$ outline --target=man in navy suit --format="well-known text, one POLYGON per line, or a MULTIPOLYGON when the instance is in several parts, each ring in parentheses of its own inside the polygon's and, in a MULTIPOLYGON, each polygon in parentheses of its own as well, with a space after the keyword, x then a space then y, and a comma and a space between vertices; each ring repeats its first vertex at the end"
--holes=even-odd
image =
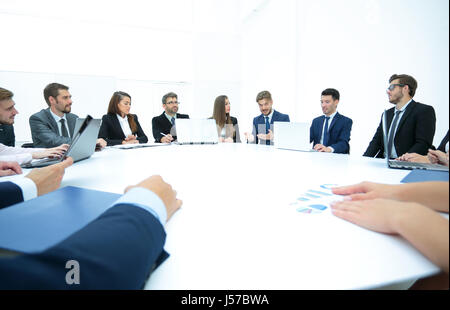
MULTIPOLYGON (((10 253, 6 256, 0 256, 0 289, 142 289, 150 273, 154 269, 169 256, 163 249, 165 238, 164 224, 181 205, 183 201, 176 199, 176 192, 158 176, 153 176, 136 185, 127 187, 124 195, 115 202, 112 207, 92 222, 63 241, 43 252, 30 254, 10 253), (68 268, 77 267, 77 273, 72 273, 68 268)), ((0 194, 6 188, 0 182, 0 194)), ((72 163, 71 158, 67 164, 72 163)))
POLYGON ((283 114, 277 111, 272 108, 273 102, 271 94, 269 91, 262 91, 256 96, 256 101, 262 114, 258 116, 253 119, 253 129, 252 134, 244 133, 245 136, 248 142, 254 142, 258 145, 258 139, 260 139, 262 144, 270 145, 273 144, 273 123, 277 121, 280 122, 290 122, 289 116, 287 114, 283 114))
POLYGON ((335 89, 330 88, 324 90, 321 95, 321 105, 324 115, 314 119, 310 128, 310 141, 313 142, 313 148, 320 152, 327 152, 348 154, 350 149, 349 143, 352 125, 352 120, 338 113, 337 108, 340 98, 339 92, 335 89))

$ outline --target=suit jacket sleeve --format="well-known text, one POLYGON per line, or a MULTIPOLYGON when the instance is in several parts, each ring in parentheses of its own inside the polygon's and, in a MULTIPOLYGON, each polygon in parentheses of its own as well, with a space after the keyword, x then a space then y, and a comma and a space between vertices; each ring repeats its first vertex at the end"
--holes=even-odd
POLYGON ((104 213, 98 218, 60 243, 42 253, 23 255, 12 258, 0 258, 0 289, 142 289, 155 264, 162 258, 167 257, 163 249, 165 234, 163 227, 157 218, 146 210, 126 204, 121 204, 113 207, 104 213), (65 267, 68 260, 75 260, 79 263, 80 271, 80 285, 66 285, 66 273, 70 270, 65 267))
POLYGON ((155 143, 156 142, 160 143, 163 136, 161 133, 163 131, 159 123, 159 118, 157 117, 153 117, 152 122, 152 132, 155 139, 155 143))
POLYGON ((32 115, 29 119, 29 122, 33 141, 34 147, 38 147, 47 148, 56 147, 62 144, 71 144, 71 137, 66 137, 60 136, 59 133, 55 133, 50 125, 41 118, 36 115, 32 115))
POLYGON ((345 154, 349 153, 349 144, 351 132, 352 124, 352 120, 348 118, 344 118, 344 122, 345 122, 341 130, 337 139, 337 142, 331 145, 330 145, 334 150, 335 153, 340 153, 345 154))
POLYGON ((102 138, 106 141, 108 146, 119 145, 117 144, 122 144, 123 139, 118 139, 116 134, 115 136, 114 131, 114 124, 113 124, 111 119, 108 114, 107 114, 102 117, 102 123, 99 132, 98 138, 102 138))
POLYGON ((382 121, 380 121, 380 123, 374 136, 368 147, 363 155, 363 156, 372 157, 384 157, 383 134, 382 121))
MULTIPOLYGON (((436 118, 434 108, 430 106, 424 106, 424 109, 417 114, 417 120, 415 130, 415 142, 407 152, 410 153, 415 153, 425 155, 428 153, 428 150, 432 145, 435 132, 436 118)), ((400 156, 404 154, 398 154, 400 156)))
POLYGON ((234 141, 234 143, 241 143, 239 128, 238 122, 237 118, 232 118, 233 126, 235 131, 235 135, 233 139, 234 141))
POLYGON ((7 181, 5 182, 0 182, 0 209, 22 202, 24 199, 22 191, 20 187, 14 183, 12 182, 7 181))
POLYGON ((257 136, 258 132, 257 125, 258 127, 257 122, 257 118, 254 118, 253 121, 253 125, 252 134, 254 138, 254 142, 251 143, 259 144, 258 143, 258 138, 257 136))
POLYGON ((448 130, 446 135, 441 142, 438 148, 438 150, 443 151, 441 152, 445 152, 445 149, 446 145, 449 141, 449 132, 448 130))
POLYGON ((148 139, 140 125, 137 115, 134 115, 136 124, 137 126, 137 133, 136 131, 137 137, 137 141, 138 139, 139 143, 147 143, 148 141, 148 139))

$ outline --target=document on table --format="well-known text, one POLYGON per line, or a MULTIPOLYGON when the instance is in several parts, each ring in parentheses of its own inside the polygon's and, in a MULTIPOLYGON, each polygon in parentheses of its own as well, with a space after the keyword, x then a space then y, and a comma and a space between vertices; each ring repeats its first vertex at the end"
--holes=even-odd
POLYGON ((140 143, 138 144, 122 144, 118 145, 110 146, 111 148, 122 149, 132 149, 150 147, 155 147, 171 145, 171 143, 140 143))
POLYGON ((289 207, 296 212, 302 214, 331 214, 330 207, 330 203, 335 201, 339 201, 343 200, 344 196, 336 195, 331 192, 331 188, 340 186, 336 184, 321 184, 323 185, 315 186, 311 187, 311 188, 301 192, 297 196, 290 204, 289 202, 289 207))

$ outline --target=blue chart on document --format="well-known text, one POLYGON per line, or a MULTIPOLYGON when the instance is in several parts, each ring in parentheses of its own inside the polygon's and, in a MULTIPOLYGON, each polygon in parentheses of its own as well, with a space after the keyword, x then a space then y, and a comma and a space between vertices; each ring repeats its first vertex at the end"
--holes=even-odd
POLYGON ((331 214, 330 207, 330 203, 334 201, 338 201, 343 200, 343 196, 332 194, 331 188, 339 186, 338 184, 323 184, 311 188, 303 192, 300 192, 298 196, 288 205, 297 212, 301 214, 331 214))

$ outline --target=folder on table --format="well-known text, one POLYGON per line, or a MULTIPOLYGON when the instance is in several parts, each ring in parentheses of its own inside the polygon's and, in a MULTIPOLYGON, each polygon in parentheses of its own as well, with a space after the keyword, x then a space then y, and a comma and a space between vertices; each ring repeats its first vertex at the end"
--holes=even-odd
POLYGON ((448 182, 449 180, 449 172, 442 171, 422 170, 412 170, 406 177, 401 180, 401 183, 412 183, 416 182, 437 181, 444 181, 448 182))
POLYGON ((121 195, 117 194, 68 186, 47 194, 25 202, 0 210, 0 248, 6 249, 12 251, 27 253, 34 253, 41 252, 53 246, 62 241, 94 220, 107 210, 121 195))

